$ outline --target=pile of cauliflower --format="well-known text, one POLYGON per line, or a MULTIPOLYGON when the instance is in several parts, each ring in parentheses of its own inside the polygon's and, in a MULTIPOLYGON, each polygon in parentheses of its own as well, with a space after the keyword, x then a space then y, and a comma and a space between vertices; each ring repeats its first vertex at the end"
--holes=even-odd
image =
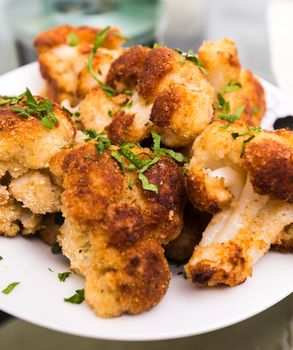
POLYGON ((0 98, 0 176, 0 234, 13 237, 19 232, 25 235, 39 233, 47 243, 59 243, 65 256, 69 258, 72 270, 85 278, 85 299, 99 317, 109 317, 140 313, 157 305, 166 293, 171 277, 168 260, 184 263, 187 279, 195 284, 211 286, 222 284, 236 286, 252 275, 253 265, 272 247, 284 252, 293 251, 293 134, 290 130, 266 131, 259 127, 266 108, 265 94, 261 84, 251 72, 241 67, 235 43, 227 39, 204 42, 197 53, 192 50, 184 52, 157 45, 150 49, 139 45, 128 48, 122 47, 124 38, 119 29, 60 26, 39 35, 35 41, 41 72, 46 83, 46 97, 33 97, 29 91, 18 97, 0 98), (56 223, 61 212, 62 222, 56 223))

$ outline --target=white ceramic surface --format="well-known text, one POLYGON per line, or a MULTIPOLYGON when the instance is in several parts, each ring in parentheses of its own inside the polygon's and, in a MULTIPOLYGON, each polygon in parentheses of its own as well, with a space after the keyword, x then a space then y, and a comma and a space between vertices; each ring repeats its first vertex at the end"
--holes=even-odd
MULTIPOLYGON (((49 247, 36 238, 31 239, 18 236, 12 239, 0 237, 0 255, 4 258, 0 263, 0 291, 11 282, 17 281, 21 282, 10 295, 0 294, 0 309, 17 317, 42 326, 64 332, 87 337, 117 340, 152 340, 176 338, 199 334, 222 328, 250 317, 264 310, 293 292, 293 255, 270 252, 256 264, 253 276, 241 285, 233 288, 223 287, 219 288, 201 289, 195 287, 185 280, 181 275, 177 275, 178 269, 173 268, 173 277, 168 291, 162 302, 153 310, 137 316, 124 316, 114 319, 102 319, 95 317, 93 312, 85 304, 77 305, 66 303, 62 299, 72 295, 76 289, 83 288, 83 280, 77 276, 71 276, 63 283, 58 280, 57 273, 68 271, 68 262, 62 255, 52 255, 49 247)), ((44 87, 38 71, 38 67, 35 63, 16 70, 0 77, 0 94, 19 94, 28 86, 35 93, 39 92, 44 87)), ((268 110, 263 126, 269 129, 276 117, 288 115, 293 113, 293 103, 271 84, 263 82, 267 92, 268 110)))

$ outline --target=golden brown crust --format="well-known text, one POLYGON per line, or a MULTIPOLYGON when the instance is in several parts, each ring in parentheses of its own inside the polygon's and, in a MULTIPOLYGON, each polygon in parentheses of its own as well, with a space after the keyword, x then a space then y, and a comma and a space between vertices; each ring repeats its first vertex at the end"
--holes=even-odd
POLYGON ((150 117, 150 119, 156 126, 162 127, 169 126, 171 121, 172 116, 179 106, 181 99, 180 100, 181 95, 178 92, 175 86, 171 86, 170 88, 162 91, 156 98, 153 105, 150 117))
POLYGON ((119 91, 126 89, 131 89, 135 87, 137 83, 138 78, 143 68, 145 59, 149 50, 149 49, 140 45, 138 45, 130 48, 113 62, 107 76, 106 84, 110 86, 119 91))
POLYGON ((243 159, 245 168, 248 170, 250 180, 253 185, 256 192, 260 194, 267 194, 280 199, 288 201, 289 203, 293 203, 293 157, 292 146, 270 139, 264 139, 257 142, 251 142, 247 147, 243 159))
POLYGON ((169 49, 165 47, 161 47, 150 50, 146 58, 145 58, 143 70, 142 70, 138 80, 138 84, 137 88, 142 97, 148 100, 153 99, 156 89, 159 84, 161 79, 168 73, 172 70, 175 60, 178 54, 173 50, 169 49))
MULTIPOLYGON (((116 160, 111 156, 111 152, 118 152, 118 147, 112 146, 98 156, 94 142, 89 142, 62 152, 51 161, 51 170, 62 182, 65 190, 62 196, 62 209, 65 219, 60 238, 64 253, 72 259, 72 264, 75 270, 86 276, 86 299, 98 315, 104 317, 113 317, 125 313, 136 313, 144 311, 156 305, 166 292, 170 277, 170 272, 160 244, 164 244, 177 237, 182 228, 182 214, 184 198, 184 183, 181 168, 172 160, 165 156, 144 173, 150 183, 158 185, 158 194, 143 189, 136 173, 130 171, 122 173, 116 160), (85 253, 82 249, 85 245, 89 247, 85 253), (76 252, 80 250, 82 254, 76 257, 76 252), (134 186, 129 186, 131 180, 134 186)), ((147 159, 154 156, 149 149, 135 146, 130 149, 139 159, 147 159)), ((125 159, 125 167, 131 164, 125 159)))
POLYGON ((123 112, 125 111, 118 111, 114 116, 113 120, 108 127, 106 127, 109 137, 115 144, 121 144, 126 141, 132 141, 130 137, 128 136, 132 134, 128 130, 133 124, 135 116, 134 114, 123 112))
POLYGON ((124 203, 122 204, 118 204, 109 207, 103 220, 102 226, 108 233, 108 242, 109 244, 120 248, 130 246, 134 244, 139 240, 142 239, 145 233, 144 230, 144 222, 140 208, 134 205, 124 203))
MULTIPOLYGON (((53 28, 38 35, 34 41, 34 45, 38 52, 40 53, 59 45, 67 45, 68 41, 67 37, 70 33, 74 33, 78 38, 80 44, 92 44, 95 40, 96 36, 102 29, 84 26, 77 27, 73 27, 69 25, 62 25, 57 27, 53 28)), ((117 48, 122 44, 123 40, 120 35, 120 31, 116 28, 111 28, 102 46, 106 48, 113 49, 117 48)))
MULTIPOLYGON (((233 242, 227 242, 220 244, 215 244, 214 248, 215 252, 215 261, 212 265, 209 260, 203 260, 194 265, 190 262, 185 266, 185 270, 189 279, 194 283, 200 286, 213 286, 221 284, 232 286, 237 285, 245 281, 245 280, 251 273, 251 269, 248 264, 247 259, 243 251, 242 247, 233 242)), ((197 246, 193 256, 200 252, 203 248, 197 246)))
POLYGON ((189 173, 186 182, 188 196, 190 200, 196 208, 202 211, 210 213, 215 213, 223 209, 228 207, 234 197, 229 192, 224 189, 224 178, 219 179, 215 178, 207 177, 202 169, 202 171, 197 171, 195 175, 189 173))

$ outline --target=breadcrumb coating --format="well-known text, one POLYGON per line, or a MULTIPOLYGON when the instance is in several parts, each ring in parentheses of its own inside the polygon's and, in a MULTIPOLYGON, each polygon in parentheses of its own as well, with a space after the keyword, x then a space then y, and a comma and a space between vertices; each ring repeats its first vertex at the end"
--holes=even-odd
POLYGON ((293 149, 292 144, 293 133, 287 130, 269 131, 262 131, 256 128, 251 128, 241 122, 230 124, 223 121, 215 121, 203 132, 193 145, 193 157, 190 163, 187 178, 187 192, 192 203, 199 209, 216 213, 204 232, 203 237, 185 268, 188 278, 199 285, 212 285, 223 284, 233 286, 243 282, 246 278, 252 275, 253 265, 258 260, 269 250, 272 244, 282 242, 285 251, 290 245, 291 239, 286 230, 293 221, 292 191, 293 167, 293 149))
MULTIPOLYGON (((182 171, 176 163, 168 157, 164 157, 147 169, 144 174, 150 183, 157 186, 158 193, 143 189, 136 173, 132 171, 122 172, 118 163, 111 155, 119 149, 113 145, 99 156, 97 153, 95 144, 91 141, 59 153, 51 161, 51 172, 62 181, 64 190, 62 197, 62 212, 65 218, 59 239, 64 254, 70 259, 72 269, 86 277, 85 294, 86 300, 99 317, 115 317, 127 312, 131 314, 142 312, 156 305, 166 292, 170 278, 170 272, 161 247, 179 235, 183 226, 184 183, 182 171)), ((130 151, 142 159, 154 156, 149 149, 133 146, 130 151)), ((125 158, 125 168, 131 164, 125 158)))
MULTIPOLYGON (((76 105, 83 96, 94 86, 99 85, 91 77, 87 70, 86 63, 88 62, 90 51, 91 51, 97 35, 102 29, 87 27, 74 27, 63 25, 49 30, 38 35, 34 42, 35 47, 38 53, 38 57, 41 73, 47 84, 47 96, 59 103, 65 100, 69 100, 72 105, 76 105), (70 35, 75 35, 76 42, 73 46, 70 42, 70 35)), ((115 28, 111 28, 102 44, 102 48, 103 52, 97 51, 93 61, 93 67, 97 74, 100 69, 103 72, 100 77, 103 81, 111 63, 119 53, 119 49, 123 41, 120 31, 115 28)))
MULTIPOLYGON (((75 128, 71 119, 60 107, 54 104, 52 111, 58 121, 51 129, 44 126, 38 118, 32 114, 25 117, 10 108, 22 108, 26 107, 24 100, 12 106, 8 104, 0 107, 0 177, 2 186, 0 188, 0 235, 15 236, 18 232, 25 235, 36 233, 42 226, 42 214, 60 211, 60 188, 52 183, 48 171, 49 162, 53 155, 59 152, 61 148, 66 147, 73 143, 75 135, 75 128)), ((39 97, 34 97, 37 102, 44 101, 39 97)))

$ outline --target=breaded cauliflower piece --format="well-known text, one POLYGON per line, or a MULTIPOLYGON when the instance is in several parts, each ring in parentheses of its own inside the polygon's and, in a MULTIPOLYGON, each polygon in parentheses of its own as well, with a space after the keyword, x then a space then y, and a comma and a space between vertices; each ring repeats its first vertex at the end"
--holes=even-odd
POLYGON ((265 94, 263 87, 253 74, 248 70, 242 69, 240 63, 236 46, 234 42, 228 39, 224 39, 216 41, 205 41, 199 49, 198 55, 208 73, 207 77, 210 82, 218 93, 222 93, 226 101, 229 102, 231 113, 234 113, 241 106, 245 107, 240 119, 251 125, 259 125, 266 109, 265 94), (235 90, 231 89, 231 85, 236 83, 240 89, 235 88, 235 90))
POLYGON ((75 128, 71 119, 58 105, 53 104, 53 112, 59 122, 51 129, 43 126, 37 118, 32 115, 29 117, 24 117, 10 108, 25 108, 24 101, 12 106, 8 105, 0 107, 0 177, 4 176, 7 171, 14 179, 31 169, 41 169, 48 168, 49 161, 60 149, 73 143, 75 132, 75 128))
POLYGON ((164 144, 171 147, 183 147, 191 144, 196 136, 200 133, 211 120, 213 115, 214 90, 198 66, 193 62, 174 50, 163 47, 151 49, 140 46, 134 46, 127 50, 113 62, 107 76, 106 84, 115 90, 119 95, 109 96, 103 91, 93 91, 85 97, 80 106, 80 119, 85 128, 92 128, 100 133, 104 127, 106 129, 110 138, 117 143, 128 141, 133 142, 143 140, 154 130, 161 135, 164 144), (128 90, 132 90, 132 97, 124 93, 128 90))
POLYGON ((29 209, 33 212, 37 214, 41 214, 57 212, 60 210, 60 200, 61 192, 60 187, 54 185, 51 181, 49 174, 43 173, 39 171, 35 170, 31 170, 23 175, 15 179, 13 179, 9 185, 9 190, 12 196, 19 202, 21 202, 23 207, 29 209))
POLYGON ((26 96, 14 98, 15 102, 11 102, 13 98, 7 98, 6 104, 0 107, 0 178, 2 186, 0 186, 0 235, 14 236, 19 232, 26 234, 36 233, 42 226, 42 214, 55 212, 60 210, 60 188, 52 183, 48 171, 49 162, 52 156, 59 152, 61 148, 69 146, 73 143, 75 135, 75 128, 69 116, 59 107, 39 97, 32 97, 27 90, 26 96), (54 125, 50 125, 48 121, 42 122, 33 110, 46 108, 51 108, 56 120, 54 125))
POLYGON ((182 215, 185 194, 183 174, 179 166, 169 157, 162 157, 146 169, 143 173, 149 183, 156 187, 153 191, 142 188, 142 183, 133 167, 140 162, 155 157, 149 149, 132 145, 123 147, 126 153, 120 152, 121 148, 111 146, 99 155, 94 140, 59 153, 51 161, 51 172, 62 181, 64 191, 62 195, 62 212, 65 219, 59 239, 63 252, 70 260, 72 269, 86 277, 85 296, 87 302, 99 317, 114 317, 125 313, 136 314, 156 306, 166 293, 171 274, 161 246, 178 236, 182 229, 183 222, 182 215), (127 155, 133 162, 124 157, 122 153, 127 155))
POLYGON ((253 264, 267 252, 272 244, 280 240, 280 235, 293 221, 293 180, 293 133, 287 130, 279 130, 274 132, 262 131, 257 128, 251 128, 240 122, 232 124, 228 124, 223 121, 215 121, 203 132, 193 145, 193 156, 190 163, 187 181, 187 191, 190 199, 197 208, 215 214, 204 232, 203 237, 185 268, 188 278, 197 284, 210 286, 221 284, 233 286, 243 282, 252 272, 253 264))
MULTIPOLYGON (((39 62, 42 75, 46 81, 47 87, 47 95, 55 101, 60 103, 64 100, 69 100, 72 105, 76 105, 84 95, 93 85, 97 85, 89 75, 86 66, 91 51, 97 35, 102 29, 86 27, 73 27, 66 25, 54 28, 39 35, 35 39, 34 44, 39 56, 39 62)), ((93 68, 98 71, 99 69, 103 72, 100 77, 102 81, 106 73, 110 64, 119 53, 119 48, 122 43, 121 32, 117 29, 111 27, 106 38, 102 44, 102 49, 97 51, 93 61, 93 68)))

